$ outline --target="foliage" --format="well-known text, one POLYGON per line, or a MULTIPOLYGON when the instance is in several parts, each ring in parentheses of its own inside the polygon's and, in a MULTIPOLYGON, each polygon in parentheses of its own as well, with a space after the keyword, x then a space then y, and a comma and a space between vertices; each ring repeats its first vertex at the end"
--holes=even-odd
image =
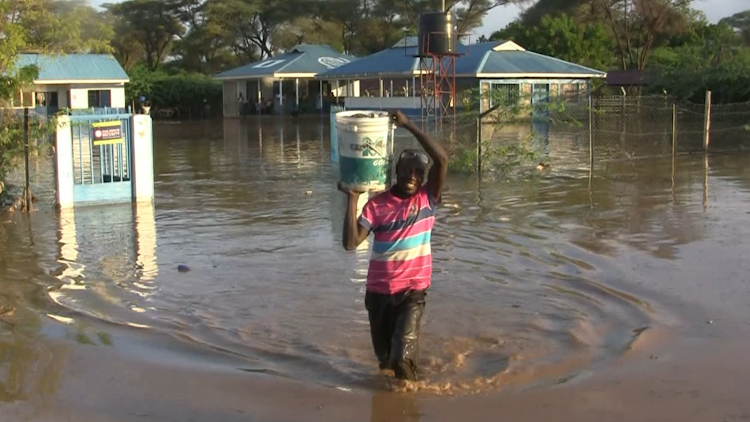
POLYGON ((613 50, 614 43, 601 23, 579 23, 566 13, 558 16, 545 15, 537 26, 528 26, 519 19, 510 24, 502 30, 495 32, 490 36, 490 40, 512 40, 531 51, 598 69, 607 69, 614 60, 613 50))
POLYGON ((183 26, 174 14, 174 10, 166 2, 159 0, 129 0, 122 3, 112 4, 105 4, 104 6, 119 24, 119 28, 128 32, 117 35, 131 38, 143 48, 146 63, 150 70, 155 70, 166 56, 171 45, 174 37, 182 34, 184 30, 183 26))
POLYGON ((647 93, 661 93, 666 90, 671 95, 684 100, 703 102, 705 90, 712 90, 714 102, 750 101, 750 9, 722 19, 718 24, 710 24, 703 13, 692 8, 693 0, 527 0, 530 5, 516 21, 492 34, 491 39, 507 39, 515 41, 527 49, 591 67, 603 69, 639 70, 649 75, 650 84, 642 89, 647 93))
POLYGON ((130 74, 130 81, 126 86, 126 100, 129 104, 133 102, 139 103, 139 97, 145 95, 155 109, 174 107, 189 109, 200 107, 206 104, 216 106, 222 102, 222 92, 221 83, 214 80, 209 76, 198 73, 181 72, 174 74, 169 74, 165 72, 151 72, 145 67, 141 66, 133 69, 130 74))
POLYGON ((733 29, 738 36, 741 43, 745 46, 750 47, 750 9, 745 11, 741 12, 720 20, 719 24, 724 24, 733 29))
MULTIPOLYGON (((39 74, 39 69, 35 66, 17 67, 15 63, 18 53, 29 46, 34 34, 39 35, 44 33, 44 28, 36 28, 32 32, 27 19, 35 19, 44 9, 44 1, 28 0, 24 2, 0 1, 0 33, 4 39, 0 46, 0 183, 20 162, 23 156, 25 140, 24 136, 23 117, 10 107, 13 97, 24 88, 28 87, 39 74)), ((45 135, 53 131, 56 121, 54 117, 42 120, 32 116, 30 120, 29 139, 37 141, 45 139, 45 135)), ((45 143, 33 142, 29 146, 30 153, 36 153, 35 149, 37 144, 44 148, 45 143)), ((38 47, 40 50, 57 47, 53 45, 38 47)), ((73 30, 73 35, 79 34, 73 30)), ((78 42, 82 42, 79 36, 78 42)))
MULTIPOLYGON (((553 96, 542 102, 533 102, 533 94, 520 94, 516 96, 509 96, 506 88, 501 87, 497 89, 481 90, 477 87, 468 91, 471 97, 492 105, 491 109, 480 114, 468 113, 457 116, 457 125, 463 126, 473 122, 492 129, 492 134, 488 136, 485 131, 480 130, 479 136, 482 144, 481 152, 482 170, 502 173, 506 173, 539 161, 542 151, 534 145, 533 135, 518 141, 512 141, 495 139, 495 134, 505 127, 515 124, 528 124, 530 120, 542 125, 564 125, 581 127, 582 123, 570 112, 568 104, 564 98, 553 96)), ((473 143, 469 145, 460 145, 452 153, 449 162, 449 171, 459 173, 472 173, 477 171, 477 144, 473 143)))
POLYGON ((33 2, 15 2, 20 5, 19 11, 25 15, 19 23, 25 30, 27 51, 32 50, 43 52, 86 53, 109 53, 113 51, 110 42, 114 36, 114 31, 106 22, 102 22, 98 13, 84 0, 37 0, 33 2))
MULTIPOLYGON (((482 162, 482 171, 506 173, 539 161, 542 155, 541 151, 533 146, 532 137, 512 142, 507 141, 491 142, 483 141, 481 154, 482 162)), ((477 164, 477 150, 475 145, 461 145, 451 156, 448 165, 449 172, 456 173, 474 173, 478 171, 477 164)), ((500 123, 489 123, 495 125, 500 123)))
POLYGON ((719 103, 750 101, 750 47, 743 46, 733 30, 725 24, 707 25, 702 31, 701 37, 694 42, 686 42, 678 47, 664 48, 655 51, 651 68, 657 79, 651 88, 658 91, 664 90, 679 99, 702 102, 705 90, 711 90, 713 101, 719 103))

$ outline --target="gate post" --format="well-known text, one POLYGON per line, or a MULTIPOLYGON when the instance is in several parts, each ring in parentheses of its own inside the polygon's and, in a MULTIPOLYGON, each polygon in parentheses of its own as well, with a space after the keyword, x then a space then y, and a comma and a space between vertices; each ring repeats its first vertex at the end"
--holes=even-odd
POLYGON ((133 175, 133 198, 134 202, 152 202, 154 198, 153 144, 152 121, 150 115, 139 114, 135 114, 131 117, 133 124, 133 128, 131 136, 132 154, 133 159, 132 163, 133 175))
POLYGON ((60 115, 57 120, 55 152, 55 167, 56 173, 55 177, 56 183, 56 195, 57 207, 61 209, 66 209, 74 207, 74 200, 73 189, 74 185, 73 166, 73 146, 70 119, 68 115, 60 115))

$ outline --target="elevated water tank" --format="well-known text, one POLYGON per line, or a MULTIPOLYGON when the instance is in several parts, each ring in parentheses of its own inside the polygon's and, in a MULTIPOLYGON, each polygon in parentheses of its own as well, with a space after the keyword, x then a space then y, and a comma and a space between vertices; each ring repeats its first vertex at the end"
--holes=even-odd
POLYGON ((457 30, 457 20, 455 15, 451 12, 434 11, 421 14, 418 23, 418 50, 417 55, 421 56, 432 55, 449 55, 457 53, 457 45, 458 41, 457 30))

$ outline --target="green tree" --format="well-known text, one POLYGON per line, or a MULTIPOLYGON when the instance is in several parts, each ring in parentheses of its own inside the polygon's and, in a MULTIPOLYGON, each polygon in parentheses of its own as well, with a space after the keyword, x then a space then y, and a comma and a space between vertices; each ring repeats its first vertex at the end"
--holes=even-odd
POLYGON ((616 49, 622 69, 645 69, 650 55, 654 48, 659 47, 658 40, 667 41, 670 35, 680 32, 687 23, 686 14, 690 9, 693 0, 600 0, 609 26, 615 38, 616 49))
POLYGON ((724 23, 706 25, 702 28, 693 28, 689 38, 680 42, 677 47, 663 47, 655 50, 649 68, 656 77, 656 82, 652 88, 659 91, 664 90, 676 97, 701 102, 705 90, 712 90, 714 102, 742 102, 750 100, 750 48, 743 46, 736 31, 724 23))
MULTIPOLYGON (((27 0, 23 2, 0 1, 0 33, 4 39, 0 46, 0 182, 17 166, 23 157, 25 140, 22 116, 11 107, 15 95, 25 88, 30 87, 38 76, 39 69, 35 66, 18 67, 16 63, 18 53, 33 47, 28 45, 27 18, 33 18, 35 14, 45 12, 43 3, 32 0, 27 0)), ((54 117, 47 120, 41 120, 32 117, 30 123, 30 139, 40 139, 54 129, 55 121, 54 117)), ((30 152, 34 153, 34 143, 30 147, 30 152)), ((44 53, 44 49, 37 49, 44 53)))
POLYGON ((566 14, 557 16, 545 15, 537 26, 528 26, 520 20, 515 21, 502 30, 494 33, 490 36, 490 40, 511 40, 531 51, 599 69, 608 69, 614 60, 614 42, 608 35, 603 25, 599 23, 580 24, 566 14))
POLYGON ((120 37, 129 37, 142 47, 147 66, 152 70, 157 69, 167 55, 175 37, 183 33, 184 29, 179 20, 174 16, 172 7, 167 3, 159 0, 129 0, 121 3, 102 5, 121 23, 116 27, 124 32, 116 34, 120 37))
POLYGON ((742 43, 746 46, 750 47, 750 10, 747 10, 722 19, 719 23, 721 24, 725 24, 730 27, 736 32, 742 43))
POLYGON ((32 49, 38 51, 57 51, 67 53, 109 53, 113 51, 110 42, 114 35, 112 28, 102 21, 102 15, 82 0, 40 0, 36 2, 21 2, 24 16, 20 23, 25 31, 27 49, 32 49))

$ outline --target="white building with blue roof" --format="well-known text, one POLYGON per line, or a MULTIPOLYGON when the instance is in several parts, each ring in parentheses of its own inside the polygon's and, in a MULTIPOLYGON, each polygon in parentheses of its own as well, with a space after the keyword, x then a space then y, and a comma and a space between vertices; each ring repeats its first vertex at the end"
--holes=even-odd
MULTIPOLYGON (((317 75, 324 72, 355 61, 356 57, 340 53, 328 45, 318 45, 300 44, 277 56, 261 61, 252 63, 216 74, 213 79, 223 81, 223 112, 225 117, 238 117, 242 112, 244 106, 247 114, 266 113, 280 114, 302 109, 315 109, 325 96, 325 103, 330 103, 331 94, 341 95, 337 90, 324 80, 316 80, 317 75)), ((356 95, 358 88, 353 84, 346 88, 356 95)))
POLYGON ((19 91, 12 101, 12 107, 18 109, 29 107, 39 114, 51 114, 65 108, 76 110, 118 109, 125 113, 125 84, 130 81, 128 75, 112 55, 104 54, 67 54, 63 55, 19 54, 14 64, 16 68, 35 65, 39 68, 39 74, 34 83, 33 88, 19 91))
MULTIPOLYGON (((468 45, 459 42, 457 48, 458 56, 455 60, 456 90, 456 101, 459 106, 463 103, 462 92, 476 87, 482 92, 497 89, 510 96, 531 95, 532 99, 543 101, 553 95, 565 96, 573 101, 585 99, 592 80, 606 78, 605 72, 529 51, 511 41, 495 41, 468 45)), ((363 96, 355 95, 345 98, 345 106, 350 109, 392 109, 413 110, 421 108, 421 96, 420 75, 423 71, 417 53, 417 37, 406 37, 390 48, 319 74, 316 78, 336 81, 359 82, 363 96)), ((489 110, 493 96, 484 96, 478 105, 480 111, 489 110)))

